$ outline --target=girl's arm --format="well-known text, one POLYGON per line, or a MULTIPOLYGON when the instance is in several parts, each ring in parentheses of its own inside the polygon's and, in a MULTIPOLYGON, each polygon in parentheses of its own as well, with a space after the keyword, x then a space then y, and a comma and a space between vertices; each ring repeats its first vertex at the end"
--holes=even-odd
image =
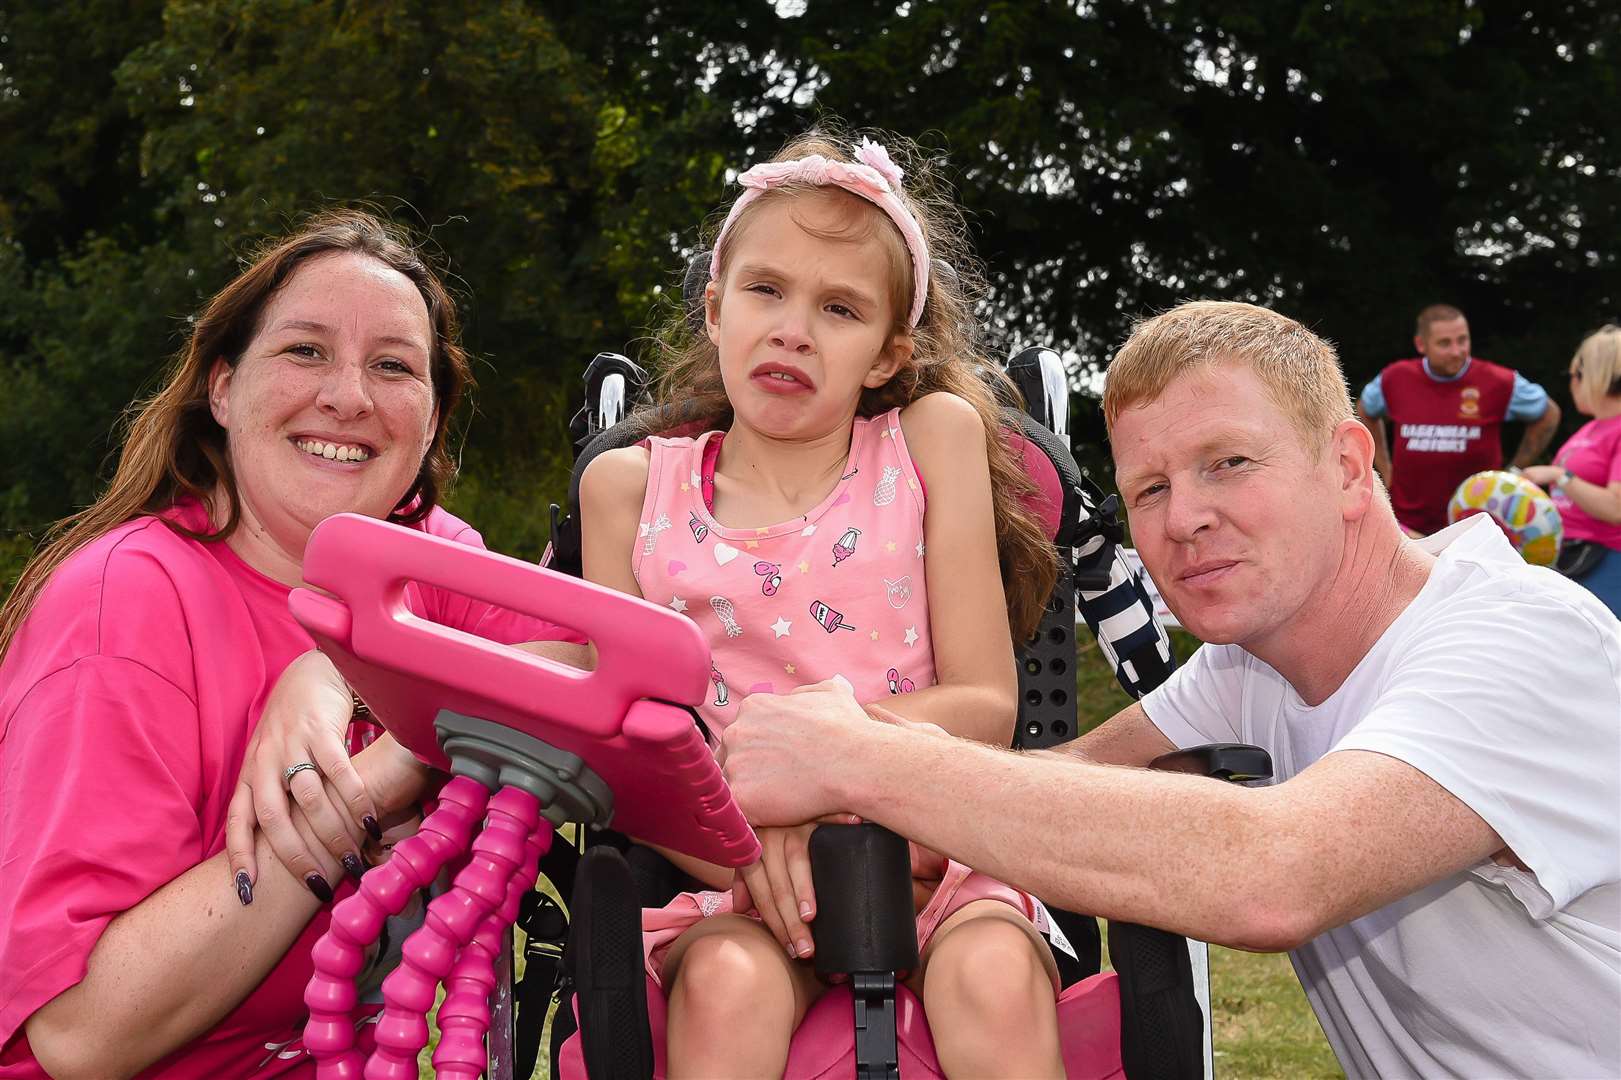
MULTIPOLYGON (((632 554, 649 476, 650 454, 645 448, 634 446, 604 452, 591 462, 580 479, 580 510, 582 566, 585 579, 637 597, 643 596, 632 570, 632 554)), ((713 887, 724 888, 732 884, 733 870, 657 846, 656 850, 687 873, 713 887)), ((595 643, 590 644, 591 662, 595 666, 595 643)))
POLYGON ((1011 743, 1017 712, 1017 675, 998 560, 984 425, 972 405, 953 394, 932 393, 903 409, 901 421, 908 449, 926 485, 925 572, 937 685, 912 693, 886 697, 879 705, 907 719, 936 724, 953 734, 1004 747, 1011 743))

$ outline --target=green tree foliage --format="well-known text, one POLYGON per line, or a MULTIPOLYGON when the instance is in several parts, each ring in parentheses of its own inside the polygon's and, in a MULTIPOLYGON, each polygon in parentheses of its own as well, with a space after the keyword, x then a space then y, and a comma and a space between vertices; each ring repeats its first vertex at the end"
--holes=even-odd
POLYGON ((546 537, 545 498, 559 493, 568 467, 563 425, 584 359, 641 331, 654 286, 670 276, 670 241, 655 224, 635 219, 619 192, 634 128, 542 15, 518 3, 352 5, 251 0, 212 4, 174 0, 155 17, 125 19, 86 40, 77 35, 113 10, 3 15, 0 155, 20 164, 0 181, 0 282, 0 357, 13 393, 0 409, 0 479, 9 529, 35 529, 93 496, 118 437, 112 422, 141 387, 150 387, 181 340, 186 314, 231 275, 253 238, 279 233, 310 208, 365 201, 418 228, 446 253, 466 307, 467 341, 481 361, 478 412, 468 417, 467 474, 458 502, 501 546, 537 555, 546 537))
MULTIPOLYGON (((0 403, 0 528, 32 531, 89 498, 104 474, 120 406, 155 381, 197 303, 231 274, 244 245, 326 202, 368 200, 426 231, 447 254, 469 307, 467 341, 484 363, 456 502, 500 547, 535 555, 545 537, 544 502, 562 493, 564 428, 585 358, 644 339, 729 174, 825 114, 906 133, 947 157, 995 289, 985 318, 1001 346, 1041 339, 1075 351, 1086 377, 1138 315, 1195 295, 1255 299, 1300 317, 1340 343, 1353 384, 1410 349, 1411 317, 1424 303, 1447 299, 1470 313, 1479 350, 1554 385, 1581 333, 1620 311, 1621 149, 1616 63, 1621 10, 1607 0, 1515 5, 1461 0, 1260 0, 1237 7, 1208 0, 775 0, 562 3, 239 0, 0 6, 0 359, 9 392, 0 403)), ((1093 409, 1076 416, 1083 442, 1101 443, 1093 409)))

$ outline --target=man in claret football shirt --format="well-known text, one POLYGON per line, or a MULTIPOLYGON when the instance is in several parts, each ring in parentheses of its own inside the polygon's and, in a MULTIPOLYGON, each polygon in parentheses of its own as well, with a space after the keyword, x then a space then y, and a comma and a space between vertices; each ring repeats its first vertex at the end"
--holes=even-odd
POLYGON ((1544 389, 1511 369, 1471 356, 1469 327, 1463 312, 1439 303, 1419 312, 1414 342, 1420 356, 1391 363, 1361 391, 1357 413, 1375 434, 1376 467, 1389 490, 1398 522, 1411 536, 1429 535, 1447 526, 1446 505, 1459 484, 1473 473, 1502 467, 1501 428, 1505 420, 1528 424, 1512 463, 1519 468, 1533 463, 1551 439, 1559 423, 1560 411, 1544 389))

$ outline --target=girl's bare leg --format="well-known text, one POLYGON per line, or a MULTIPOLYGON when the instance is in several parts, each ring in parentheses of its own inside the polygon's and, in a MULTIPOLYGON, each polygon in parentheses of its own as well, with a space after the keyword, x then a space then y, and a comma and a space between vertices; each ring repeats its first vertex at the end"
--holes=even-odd
POLYGON ((668 990, 667 1073, 671 1080, 693 1077, 706 1078, 780 1076, 785 1068, 790 1040, 806 1011, 823 989, 807 962, 792 960, 762 923, 739 915, 722 914, 704 920, 675 940, 666 959, 661 977, 668 990))
POLYGON ((932 937, 920 961, 920 972, 908 982, 915 989, 921 982, 921 995, 939 1060, 946 1076, 1064 1078, 1058 1037, 1052 955, 1037 931, 1011 906, 996 900, 978 900, 947 917, 932 937))

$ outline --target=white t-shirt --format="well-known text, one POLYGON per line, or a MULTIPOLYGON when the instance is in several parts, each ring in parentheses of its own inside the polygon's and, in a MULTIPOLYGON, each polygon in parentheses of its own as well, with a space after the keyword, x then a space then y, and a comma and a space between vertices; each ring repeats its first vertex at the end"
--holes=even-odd
POLYGON ((1490 521, 1476 517, 1419 542, 1439 559, 1420 593, 1327 700, 1311 708, 1276 671, 1236 646, 1206 646, 1142 703, 1152 722, 1179 747, 1214 741, 1252 742, 1272 753, 1276 783, 1285 782, 1334 750, 1376 751, 1416 767, 1480 815, 1529 868, 1529 873, 1488 861, 1321 935, 1291 953, 1296 972, 1343 1068, 1352 1076, 1621 1077, 1621 624, 1584 589, 1549 570, 1525 565, 1490 521))

